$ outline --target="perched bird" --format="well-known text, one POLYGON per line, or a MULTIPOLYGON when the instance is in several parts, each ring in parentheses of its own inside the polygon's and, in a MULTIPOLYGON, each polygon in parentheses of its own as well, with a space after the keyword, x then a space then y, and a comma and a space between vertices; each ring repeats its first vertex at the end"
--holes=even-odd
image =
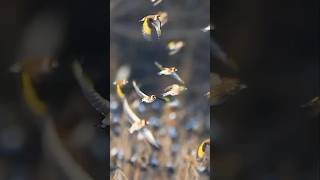
POLYGON ((186 87, 175 84, 174 84, 172 85, 171 85, 164 89, 166 92, 163 94, 162 95, 163 97, 170 96, 168 95, 173 96, 179 95, 182 92, 188 89, 186 87))
POLYGON ((151 95, 149 96, 142 92, 137 85, 135 81, 132 82, 134 88, 136 92, 140 97, 142 102, 151 103, 156 99, 156 96, 155 95, 151 95))
POLYGON ((318 96, 315 97, 307 103, 300 106, 303 108, 306 108, 311 110, 312 111, 314 115, 318 115, 320 111, 320 97, 318 96))
POLYGON ((164 67, 160 64, 157 62, 155 62, 155 65, 162 71, 158 72, 158 75, 169 75, 180 82, 180 83, 184 84, 184 82, 176 72, 178 71, 177 68, 173 67, 164 67))
POLYGON ((143 22, 142 27, 142 32, 143 36, 146 40, 151 41, 157 39, 159 39, 161 35, 161 26, 160 15, 156 14, 154 15, 150 15, 146 16, 139 21, 142 22, 143 22))
POLYGON ((202 142, 201 143, 198 147, 197 150, 197 160, 202 160, 204 157, 206 153, 207 148, 210 146, 210 140, 209 138, 207 139, 202 142))
POLYGON ((246 88, 246 85, 240 82, 240 80, 235 78, 225 78, 227 77, 221 78, 218 74, 214 73, 211 73, 210 76, 210 82, 211 86, 210 91, 210 104, 213 105, 219 105, 225 102, 225 100, 231 96, 236 94, 240 91, 246 88))
POLYGON ((118 80, 114 82, 113 81, 113 85, 115 85, 117 90, 117 93, 120 98, 123 98, 125 96, 121 88, 122 87, 127 84, 128 84, 128 81, 126 80, 118 80))
POLYGON ((103 98, 94 88, 88 77, 85 76, 82 69, 81 65, 76 61, 74 61, 73 64, 73 73, 84 95, 91 105, 100 113, 106 117, 102 120, 103 125, 104 124, 108 124, 109 125, 111 123, 107 123, 105 122, 109 122, 109 112, 110 106, 109 101, 103 98))
POLYGON ((148 121, 144 119, 140 119, 132 110, 129 105, 126 98, 124 98, 123 103, 123 108, 129 117, 129 121, 131 124, 131 128, 130 126, 129 131, 131 134, 137 131, 145 138, 146 138, 148 142, 152 145, 157 148, 160 148, 160 145, 158 144, 150 130, 146 127, 149 123, 148 121))
POLYGON ((169 48, 169 54, 170 56, 175 54, 179 52, 180 51, 183 46, 184 48, 185 43, 182 41, 170 41, 167 45, 168 50, 169 48))

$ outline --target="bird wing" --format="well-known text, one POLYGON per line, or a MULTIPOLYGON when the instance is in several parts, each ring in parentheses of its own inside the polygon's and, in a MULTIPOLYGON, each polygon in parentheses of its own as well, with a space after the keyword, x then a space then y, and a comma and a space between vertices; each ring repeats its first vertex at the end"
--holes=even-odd
POLYGON ((124 110, 128 115, 132 121, 129 120, 131 123, 141 121, 141 119, 133 112, 128 103, 126 98, 124 98, 123 103, 123 108, 124 110))
POLYGON ((156 61, 154 63, 160 70, 164 70, 164 67, 156 61))
POLYGON ((149 129, 145 128, 144 127, 141 131, 141 132, 143 135, 147 140, 147 141, 155 147, 159 149, 160 147, 160 146, 156 140, 155 139, 152 133, 149 129))
POLYGON ((161 35, 161 21, 160 20, 156 20, 151 23, 155 29, 157 33, 157 36, 160 37, 161 35))
POLYGON ((97 92, 96 91, 93 86, 89 79, 83 74, 83 71, 81 66, 76 60, 73 64, 73 72, 76 79, 81 88, 84 95, 91 105, 99 112, 105 115, 107 115, 109 112, 109 102, 105 99, 97 92))
POLYGON ((171 76, 175 79, 179 81, 180 83, 184 84, 184 82, 176 72, 173 73, 169 76, 171 76))
POLYGON ((134 88, 138 95, 142 98, 146 97, 147 95, 142 92, 137 85, 135 81, 132 82, 134 88))

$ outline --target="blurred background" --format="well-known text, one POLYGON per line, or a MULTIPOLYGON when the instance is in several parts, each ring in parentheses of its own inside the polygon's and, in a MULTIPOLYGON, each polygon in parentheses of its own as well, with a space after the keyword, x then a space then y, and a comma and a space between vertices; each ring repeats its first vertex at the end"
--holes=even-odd
POLYGON ((319 22, 319 3, 315 1, 254 1, 250 0, 240 1, 225 0, 213 2, 213 20, 216 28, 213 34, 215 39, 229 56, 238 66, 238 72, 227 69, 220 61, 214 61, 214 71, 229 76, 239 77, 247 86, 245 90, 230 99, 224 104, 218 107, 213 107, 212 118, 212 124, 217 124, 220 132, 213 132, 214 144, 214 156, 213 156, 215 179, 223 180, 228 179, 262 179, 275 180, 286 179, 290 180, 301 179, 308 179, 312 180, 319 179, 319 120, 317 116, 310 115, 308 111, 300 107, 319 94, 319 53, 318 48, 319 22))
POLYGON ((0 99, 0 180, 29 179, 105 179, 108 173, 107 168, 107 157, 108 153, 106 130, 97 127, 102 117, 90 105, 84 97, 72 74, 70 62, 77 59, 82 63, 86 72, 94 83, 97 90, 105 97, 109 97, 108 78, 109 61, 108 48, 108 1, 65 1, 13 0, 13 1, 0 1, 0 22, 1 26, 0 35, 1 42, 0 65, 1 94, 0 99), (23 71, 31 75, 33 85, 40 98, 46 103, 50 113, 45 118, 37 116, 28 105, 25 100, 23 94, 26 90, 22 84, 22 72, 13 73, 8 69, 18 62, 23 71), (55 62, 51 69, 46 68, 46 61, 55 62))

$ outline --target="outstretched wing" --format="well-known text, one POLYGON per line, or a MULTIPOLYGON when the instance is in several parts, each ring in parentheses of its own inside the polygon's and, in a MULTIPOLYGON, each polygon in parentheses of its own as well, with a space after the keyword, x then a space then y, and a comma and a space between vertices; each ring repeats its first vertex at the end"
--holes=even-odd
POLYGON ((184 84, 184 82, 176 72, 173 73, 169 76, 171 76, 175 79, 179 81, 180 83, 184 84))
POLYGON ((163 71, 164 67, 156 61, 154 63, 161 71, 162 69, 163 71))
POLYGON ((141 121, 141 119, 133 112, 128 103, 126 98, 124 98, 123 103, 123 108, 124 110, 130 118, 128 118, 132 120, 133 121, 128 120, 132 123, 132 121, 135 122, 141 121))
POLYGON ((155 29, 157 33, 158 39, 161 35, 161 21, 160 20, 156 20, 152 22, 152 25, 155 29))
POLYGON ((141 132, 143 135, 147 140, 150 144, 159 149, 160 147, 160 146, 156 140, 155 139, 153 135, 149 129, 145 128, 144 127, 141 131, 141 132))
POLYGON ((109 112, 109 102, 105 99, 97 92, 96 91, 93 86, 89 79, 84 75, 81 65, 76 61, 74 61, 73 66, 73 72, 76 79, 81 88, 84 95, 91 105, 99 112, 105 115, 107 115, 109 112))
POLYGON ((132 82, 134 88, 138 95, 142 98, 146 97, 147 95, 142 92, 137 85, 135 81, 132 82))

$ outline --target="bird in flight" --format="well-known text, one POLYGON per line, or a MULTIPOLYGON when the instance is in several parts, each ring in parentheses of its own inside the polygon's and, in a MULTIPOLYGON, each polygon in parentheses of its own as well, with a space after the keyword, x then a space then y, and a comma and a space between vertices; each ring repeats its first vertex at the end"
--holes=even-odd
POLYGON ((141 99, 142 97, 141 101, 147 103, 152 103, 155 99, 156 101, 156 96, 154 95, 149 95, 149 96, 142 92, 138 86, 137 85, 135 81, 132 82, 134 88, 136 92, 139 96, 141 99))
POLYGON ((141 134, 142 134, 144 138, 146 138, 148 142, 152 145, 157 148, 160 148, 160 146, 156 140, 155 139, 152 133, 147 127, 148 123, 149 124, 148 120, 142 119, 139 118, 133 111, 130 107, 128 103, 126 98, 124 98, 123 103, 123 108, 126 113, 129 117, 129 121, 131 124, 131 128, 130 126, 129 131, 131 134, 137 131, 141 134))
POLYGON ((174 84, 172 85, 171 85, 167 87, 164 89, 166 92, 162 94, 163 97, 170 96, 168 95, 173 96, 179 95, 182 92, 188 89, 186 87, 175 84, 174 84))
POLYGON ((177 68, 173 67, 164 67, 164 66, 160 64, 156 61, 155 64, 160 70, 160 72, 158 72, 158 75, 168 75, 179 81, 180 83, 184 84, 184 82, 176 72, 178 71, 177 68))
POLYGON ((150 15, 146 16, 139 21, 144 23, 142 23, 142 32, 143 36, 146 40, 151 41, 157 39, 159 39, 161 35, 161 26, 160 15, 156 14, 154 15, 150 15))

